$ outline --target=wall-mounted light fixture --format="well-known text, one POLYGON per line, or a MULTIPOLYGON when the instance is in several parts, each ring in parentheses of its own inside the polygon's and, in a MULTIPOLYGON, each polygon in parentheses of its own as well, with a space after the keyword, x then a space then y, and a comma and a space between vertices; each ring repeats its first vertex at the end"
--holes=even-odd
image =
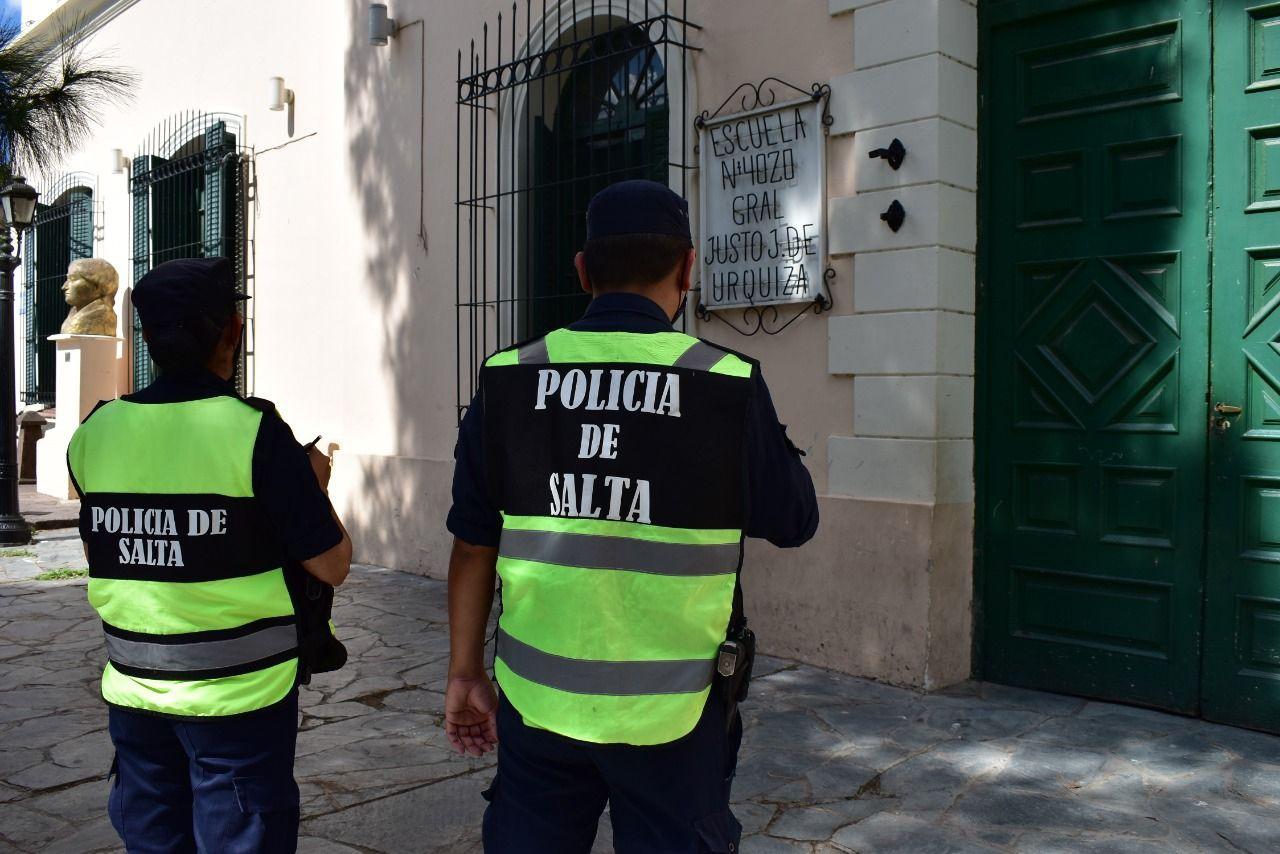
POLYGON ((371 3, 369 9, 369 43, 374 46, 387 46, 390 38, 396 35, 399 28, 395 19, 389 17, 387 4, 383 3, 371 3))
POLYGON ((111 156, 112 174, 125 174, 131 169, 131 159, 125 155, 123 149, 117 148, 113 148, 111 156))
POLYGON ((285 87, 284 77, 274 76, 269 78, 268 85, 268 109, 272 111, 282 111, 294 103, 295 95, 294 91, 285 87))

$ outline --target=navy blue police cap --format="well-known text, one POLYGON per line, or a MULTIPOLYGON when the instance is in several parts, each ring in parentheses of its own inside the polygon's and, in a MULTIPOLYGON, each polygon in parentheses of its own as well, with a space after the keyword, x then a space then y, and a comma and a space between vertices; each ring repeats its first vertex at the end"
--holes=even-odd
POLYGON ((251 298, 236 291, 232 265, 226 257, 175 259, 157 266, 142 277, 132 291, 132 302, 144 326, 150 327, 174 324, 200 316, 223 322, 231 315, 236 303, 251 298))
POLYGON ((596 194, 589 203, 587 214, 587 240, 605 237, 635 234, 658 234, 684 238, 691 241, 691 232, 688 203, 665 185, 649 180, 627 180, 610 185, 596 194))

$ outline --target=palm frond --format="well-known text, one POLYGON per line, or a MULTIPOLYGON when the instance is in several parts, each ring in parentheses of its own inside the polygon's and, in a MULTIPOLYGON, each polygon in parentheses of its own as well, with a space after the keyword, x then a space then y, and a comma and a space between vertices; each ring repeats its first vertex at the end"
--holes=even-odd
POLYGON ((21 81, 37 77, 45 66, 45 61, 36 47, 31 42, 17 42, 17 38, 20 34, 20 27, 13 21, 0 25, 0 80, 8 81, 21 81))
POLYGON ((50 41, 17 40, 18 31, 11 25, 0 29, 0 159, 13 169, 47 173, 88 140, 106 105, 127 100, 137 79, 132 72, 111 66, 104 57, 87 53, 82 38, 83 20, 61 26, 50 41))

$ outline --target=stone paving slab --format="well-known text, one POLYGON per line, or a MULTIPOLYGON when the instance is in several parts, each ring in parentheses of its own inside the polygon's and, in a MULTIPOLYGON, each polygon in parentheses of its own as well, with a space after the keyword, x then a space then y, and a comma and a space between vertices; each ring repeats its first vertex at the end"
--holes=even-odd
MULTIPOLYGON (((924 695, 764 656, 745 711, 746 732, 734 793, 746 854, 842 852, 1280 852, 1280 738, 1140 709, 980 683, 924 695)), ((478 852, 483 790, 492 775, 492 761, 451 754, 440 728, 447 647, 444 584, 420 576, 360 566, 339 594, 336 620, 352 661, 342 672, 321 675, 304 691, 296 771, 303 799, 302 852, 478 852)), ((104 815, 110 748, 96 683, 103 658, 98 625, 86 603, 84 580, 37 581, 47 569, 84 566, 75 532, 39 536, 30 556, 0 556, 0 851, 117 852, 119 844, 104 815)), ((612 849, 606 815, 595 851, 612 849)))
POLYGON ((33 484, 24 484, 19 486, 19 510, 33 530, 50 530, 74 528, 78 527, 80 503, 78 500, 63 500, 37 492, 33 484))

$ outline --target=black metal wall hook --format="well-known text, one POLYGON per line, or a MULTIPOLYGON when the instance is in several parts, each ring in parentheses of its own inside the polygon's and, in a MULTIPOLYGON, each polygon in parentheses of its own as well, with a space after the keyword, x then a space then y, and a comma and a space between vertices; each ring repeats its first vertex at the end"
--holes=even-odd
POLYGON ((905 209, 898 199, 894 199, 886 211, 880 214, 880 219, 888 224, 888 225, 893 232, 898 232, 904 222, 906 215, 905 209))
POLYGON ((898 170, 904 161, 906 153, 906 149, 901 140, 895 137, 887 148, 878 148, 870 151, 868 155, 870 159, 881 158, 886 160, 893 170, 898 170))

